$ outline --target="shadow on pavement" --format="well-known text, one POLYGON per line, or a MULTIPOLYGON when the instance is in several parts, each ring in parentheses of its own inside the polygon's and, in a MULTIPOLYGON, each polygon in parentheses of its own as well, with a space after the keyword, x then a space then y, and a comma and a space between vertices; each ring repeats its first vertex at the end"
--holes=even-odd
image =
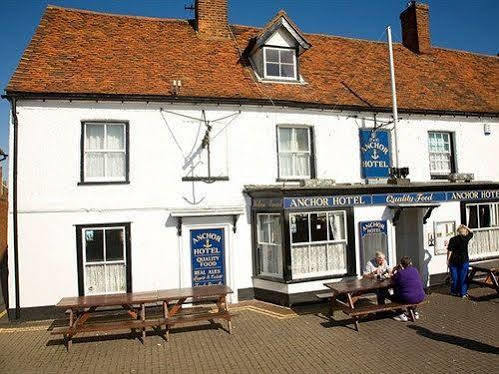
POLYGON ((490 353, 498 355, 499 353, 499 347, 494 346, 484 343, 479 342, 475 340, 448 334, 438 333, 417 325, 410 325, 409 328, 415 330, 418 335, 434 340, 443 342, 462 347, 471 350, 484 353, 490 353))

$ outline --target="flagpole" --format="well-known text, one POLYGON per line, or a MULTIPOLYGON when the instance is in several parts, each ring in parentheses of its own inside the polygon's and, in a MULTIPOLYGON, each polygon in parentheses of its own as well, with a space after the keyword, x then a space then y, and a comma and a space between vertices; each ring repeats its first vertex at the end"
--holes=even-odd
POLYGON ((389 25, 386 29, 387 33, 389 53, 389 58, 390 74, 391 82, 392 104, 394 129, 394 146, 395 150, 394 155, 395 166, 398 170, 399 166, 398 141, 397 127, 398 123, 398 114, 397 105, 396 88, 395 79, 394 64, 392 43, 391 28, 389 25))

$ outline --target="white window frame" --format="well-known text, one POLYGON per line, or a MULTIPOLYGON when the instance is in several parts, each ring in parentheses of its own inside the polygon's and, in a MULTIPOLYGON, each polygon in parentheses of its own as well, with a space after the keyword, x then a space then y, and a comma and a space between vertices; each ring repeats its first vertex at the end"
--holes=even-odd
POLYGON ((298 72, 296 50, 292 48, 280 47, 269 47, 265 46, 263 49, 263 62, 264 66, 263 69, 265 79, 274 80, 298 81, 298 72), (291 65, 291 63, 283 63, 279 60, 281 59, 280 55, 280 51, 293 51, 293 65, 294 69, 293 70, 294 74, 293 77, 284 77, 280 75, 279 76, 267 75, 267 50, 278 50, 279 61, 278 63, 274 62, 268 62, 271 63, 278 64, 279 68, 279 74, 281 74, 281 65, 291 65))
POLYGON ((127 121, 119 122, 108 122, 90 121, 88 122, 84 122, 83 126, 84 130, 83 149, 83 160, 82 164, 83 170, 83 182, 125 182, 127 179, 128 157, 127 153, 128 149, 127 144, 127 121), (104 177, 91 177, 87 176, 86 163, 87 153, 104 153, 104 177), (124 154, 125 165, 124 166, 124 175, 121 177, 110 177, 106 176, 107 170, 107 154, 111 153, 120 153, 124 154), (104 149, 87 149, 87 125, 95 126, 95 125, 104 127, 104 149), (108 126, 121 126, 123 129, 123 149, 117 149, 107 150, 107 134, 108 126))
POLYGON ((453 133, 449 131, 432 131, 434 130, 428 132, 428 142, 429 164, 430 176, 440 177, 444 177, 448 175, 453 172, 453 164, 455 164, 455 156, 453 146, 453 133), (430 141, 431 135, 435 134, 440 134, 441 136, 445 135, 448 136, 449 152, 432 152, 431 147, 430 141), (432 169, 432 155, 449 155, 450 166, 449 170, 438 170, 432 169))
MULTIPOLYGON (((258 272, 259 271, 258 275, 281 278, 282 280, 283 274, 283 258, 282 254, 283 244, 282 236, 280 245, 273 242, 265 242, 260 236, 260 216, 265 216, 269 217, 274 216, 278 217, 282 224, 282 219, 280 213, 257 213, 257 248, 259 248, 261 244, 268 245, 278 248, 280 252, 280 258, 281 262, 280 266, 279 273, 270 273, 264 272, 258 264, 258 272)), ((260 253, 257 253, 257 260, 260 265, 260 253)), ((277 234, 281 237, 281 230, 277 234)))
POLYGON ((312 130, 311 126, 301 125, 292 125, 282 124, 277 126, 277 141, 278 175, 278 179, 287 180, 300 179, 298 180, 308 179, 312 179, 313 155, 312 148, 313 150, 312 141, 312 130), (293 132, 293 129, 306 129, 308 137, 308 151, 300 151, 296 150, 284 151, 281 150, 280 137, 280 129, 289 129, 293 132), (309 166, 309 171, 308 175, 295 175, 297 174, 283 176, 282 172, 281 163, 281 154, 289 154, 293 155, 304 154, 308 154, 309 166))
POLYGON ((109 291, 107 282, 106 284, 106 292, 88 292, 87 287, 87 282, 86 265, 104 265, 104 276, 106 280, 107 278, 106 274, 107 270, 107 265, 112 265, 121 264, 125 266, 125 279, 128 269, 127 269, 126 246, 126 230, 125 226, 120 225, 116 226, 92 227, 86 227, 82 228, 82 248, 83 270, 83 289, 85 295, 97 295, 121 293, 127 293, 126 289, 127 285, 125 284, 125 291, 109 291), (86 257, 86 230, 92 231, 91 230, 95 231, 100 230, 104 231, 103 238, 103 249, 104 261, 93 261, 87 262, 86 257), (105 230, 116 230, 121 228, 123 237, 123 260, 118 260, 106 261, 106 243, 105 230))
MULTIPOLYGON (((310 258, 310 245, 333 244, 337 244, 341 243, 345 244, 346 251, 348 251, 348 237, 347 214, 346 210, 327 210, 325 211, 317 211, 295 212, 289 214, 290 222, 292 216, 308 214, 308 235, 309 241, 305 242, 293 243, 291 224, 289 226, 290 253, 291 261, 293 261, 292 254, 292 247, 308 247, 308 258, 310 258), (310 218, 311 214, 323 214, 327 213, 327 240, 323 241, 312 241, 310 218), (338 240, 330 240, 329 213, 334 214, 339 212, 343 214, 343 221, 345 233, 345 238, 338 240)), ((301 273, 297 278, 293 272, 292 274, 292 279, 296 280, 308 278, 314 278, 319 277, 344 275, 348 273, 348 252, 345 261, 346 268, 344 272, 326 271, 318 272, 301 273)))
POLYGON ((488 202, 486 203, 466 203, 465 208, 466 206, 466 222, 469 223, 469 207, 474 206, 477 208, 477 212, 478 214, 479 207, 487 205, 490 207, 491 215, 491 222, 493 222, 496 224, 490 226, 482 227, 480 221, 480 217, 477 213, 477 220, 478 228, 472 228, 472 230, 482 230, 491 229, 499 226, 499 202, 488 202))

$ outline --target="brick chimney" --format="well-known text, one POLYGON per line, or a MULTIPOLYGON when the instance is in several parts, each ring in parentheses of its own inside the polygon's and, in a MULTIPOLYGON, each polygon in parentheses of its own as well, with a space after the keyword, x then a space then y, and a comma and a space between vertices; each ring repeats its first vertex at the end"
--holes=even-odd
POLYGON ((227 5, 228 0, 196 0, 195 5, 196 29, 201 37, 209 39, 220 39, 229 38, 229 33, 227 15, 228 14, 227 5))
POLYGON ((402 42, 405 47, 416 53, 421 54, 428 53, 431 48, 430 32, 429 13, 429 6, 415 1, 410 1, 407 8, 402 12, 400 16, 402 32, 402 42))

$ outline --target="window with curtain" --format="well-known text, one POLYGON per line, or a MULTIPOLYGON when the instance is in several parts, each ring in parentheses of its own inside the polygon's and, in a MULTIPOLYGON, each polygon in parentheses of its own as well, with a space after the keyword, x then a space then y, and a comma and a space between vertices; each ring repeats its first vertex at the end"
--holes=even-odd
POLYGON ((279 171, 279 178, 284 179, 307 179, 312 177, 311 172, 312 153, 311 138, 311 129, 307 127, 292 127, 278 126, 278 149, 279 171))
POLYGON ((428 132, 428 138, 430 170, 430 174, 435 177, 439 176, 444 177, 455 171, 454 168, 454 158, 452 146, 452 134, 448 132, 428 132))
POLYGON ((297 80, 296 52, 294 49, 284 48, 264 47, 264 66, 265 78, 289 80, 297 80))
POLYGON ((297 279, 322 276, 327 276, 342 275, 347 273, 347 246, 348 242, 347 238, 346 215, 346 211, 328 211, 326 212, 318 212, 296 213, 290 215, 291 258, 292 264, 292 278, 297 279))
POLYGON ((469 253, 470 259, 475 260, 491 257, 495 257, 499 255, 499 202, 494 202, 490 203, 482 203, 466 204, 466 224, 473 230, 474 234, 473 238, 470 242, 469 247, 469 253))
POLYGON ((83 127, 84 134, 83 167, 83 181, 90 182, 126 181, 127 176, 126 174, 127 164, 126 128, 127 124, 123 123, 85 123, 83 127))
POLYGON ((119 226, 111 227, 86 228, 82 229, 83 278, 84 280, 84 295, 106 294, 126 292, 127 289, 126 278, 127 269, 125 243, 125 227, 119 226))
POLYGON ((281 219, 279 214, 257 214, 258 248, 258 253, 259 275, 265 275, 275 277, 282 278, 282 270, 283 266, 282 261, 282 251, 281 228, 281 219))

